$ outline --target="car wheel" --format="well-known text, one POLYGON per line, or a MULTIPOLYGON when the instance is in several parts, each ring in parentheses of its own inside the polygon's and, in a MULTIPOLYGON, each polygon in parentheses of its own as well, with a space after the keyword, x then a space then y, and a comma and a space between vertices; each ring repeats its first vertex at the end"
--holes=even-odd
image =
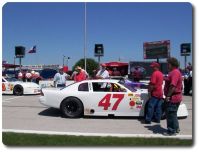
POLYGON ((78 99, 74 97, 69 97, 71 98, 68 98, 64 100, 63 101, 61 105, 61 110, 65 117, 72 118, 77 118, 82 116, 83 114, 83 106, 82 102, 78 99))
POLYGON ((13 94, 19 96, 23 95, 23 87, 20 85, 16 85, 13 90, 13 94))

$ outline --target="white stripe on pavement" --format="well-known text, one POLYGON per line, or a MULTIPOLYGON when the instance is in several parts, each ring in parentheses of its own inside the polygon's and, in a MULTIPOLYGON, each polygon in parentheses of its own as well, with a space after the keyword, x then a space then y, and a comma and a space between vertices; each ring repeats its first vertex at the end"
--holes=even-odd
POLYGON ((94 136, 109 137, 107 136, 116 137, 131 137, 148 138, 167 138, 188 139, 192 139, 192 135, 183 135, 169 136, 165 136, 161 134, 122 134, 106 133, 89 133, 73 132, 64 132, 48 131, 44 131, 28 130, 24 130, 8 129, 2 129, 2 132, 6 132, 23 133, 29 133, 40 134, 57 135, 66 135, 83 136, 94 136))
POLYGON ((16 97, 10 98, 2 100, 4 102, 12 102, 9 100, 11 100, 23 97, 24 96, 18 96, 16 97))

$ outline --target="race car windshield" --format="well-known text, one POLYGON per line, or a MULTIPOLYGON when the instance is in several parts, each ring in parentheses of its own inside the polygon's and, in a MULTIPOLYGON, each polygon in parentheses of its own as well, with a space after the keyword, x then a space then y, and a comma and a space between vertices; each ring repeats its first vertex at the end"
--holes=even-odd
POLYGON ((128 89, 133 92, 136 92, 138 90, 133 87, 127 84, 120 84, 122 85, 128 89))
POLYGON ((128 89, 133 92, 137 91, 137 89, 127 83, 126 82, 124 79, 121 79, 118 83, 122 85, 128 89))
POLYGON ((143 82, 134 82, 128 79, 122 79, 118 82, 121 84, 127 87, 127 88, 130 87, 134 89, 134 90, 141 89, 148 89, 148 84, 143 82))
POLYGON ((13 82, 20 81, 18 79, 14 78, 4 78, 9 82, 13 82))

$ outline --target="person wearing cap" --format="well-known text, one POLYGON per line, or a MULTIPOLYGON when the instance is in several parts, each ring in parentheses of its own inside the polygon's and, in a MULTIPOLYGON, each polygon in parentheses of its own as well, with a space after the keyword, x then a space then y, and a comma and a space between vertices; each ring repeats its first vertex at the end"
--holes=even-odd
POLYGON ((178 108, 182 100, 182 77, 181 73, 178 68, 179 67, 179 63, 177 59, 172 57, 167 59, 168 68, 169 72, 168 77, 165 79, 164 94, 166 96, 165 100, 166 104, 166 110, 165 108, 166 113, 167 125, 167 132, 163 135, 170 135, 168 136, 175 135, 180 131, 179 124, 178 120, 177 115, 178 108))
POLYGON ((101 65, 100 68, 101 69, 97 72, 96 77, 98 79, 105 79, 109 78, 109 73, 106 69, 106 67, 101 65))
POLYGON ((40 83, 38 82, 44 78, 41 77, 39 72, 34 72, 33 78, 33 82, 37 83, 38 84, 40 83))
POLYGON ((75 82, 79 82, 85 80, 86 80, 87 76, 86 71, 85 73, 85 69, 84 71, 80 66, 78 66, 75 68, 76 72, 74 76, 74 80, 75 82))
POLYGON ((133 79, 135 82, 139 82, 141 78, 141 73, 138 66, 136 66, 135 69, 132 74, 133 74, 133 79))
POLYGON ((61 66, 59 69, 59 72, 55 74, 53 81, 54 81, 54 87, 65 87, 66 85, 66 80, 68 79, 69 75, 63 72, 63 68, 61 66))
POLYGON ((20 70, 18 74, 18 79, 21 80, 23 79, 23 74, 20 70))
POLYGON ((150 66, 153 70, 153 72, 150 79, 148 91, 149 99, 147 104, 148 104, 146 112, 145 121, 146 124, 150 124, 154 116, 154 121, 158 123, 160 123, 161 118, 162 114, 163 92, 162 88, 163 80, 163 75, 161 71, 159 70, 160 66, 159 63, 155 62, 152 62, 150 66))
POLYGON ((119 70, 115 67, 114 67, 112 72, 112 76, 121 76, 121 74, 119 70))
POLYGON ((25 75, 25 77, 27 81, 27 82, 31 82, 32 76, 31 72, 32 71, 28 70, 25 75))

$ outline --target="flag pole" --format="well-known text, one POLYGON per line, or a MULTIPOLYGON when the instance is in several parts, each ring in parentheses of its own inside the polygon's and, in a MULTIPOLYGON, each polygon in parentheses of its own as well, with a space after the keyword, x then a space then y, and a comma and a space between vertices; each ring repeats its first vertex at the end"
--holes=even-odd
POLYGON ((84 62, 85 72, 87 68, 86 65, 86 61, 87 63, 86 58, 86 52, 87 48, 86 46, 87 40, 87 38, 86 31, 87 33, 86 29, 87 31, 86 26, 87 26, 86 23, 86 14, 87 16, 86 12, 87 14, 86 9, 86 1, 84 4, 84 62))

